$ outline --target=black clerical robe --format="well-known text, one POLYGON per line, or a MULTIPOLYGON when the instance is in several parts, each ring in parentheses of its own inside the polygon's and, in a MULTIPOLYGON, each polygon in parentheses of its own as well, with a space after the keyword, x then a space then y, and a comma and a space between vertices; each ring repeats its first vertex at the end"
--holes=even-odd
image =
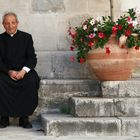
POLYGON ((34 69, 36 65, 37 61, 36 55, 34 50, 32 36, 29 34, 18 30, 14 35, 13 37, 8 34, 5 32, 1 34, 0 35, 0 116, 10 116, 17 117, 31 115, 37 106, 38 102, 38 96, 39 78, 35 70, 34 69), (16 81, 12 79, 8 76, 8 70, 20 70, 25 66, 31 69, 28 73, 26 73, 24 78, 20 80, 16 81))

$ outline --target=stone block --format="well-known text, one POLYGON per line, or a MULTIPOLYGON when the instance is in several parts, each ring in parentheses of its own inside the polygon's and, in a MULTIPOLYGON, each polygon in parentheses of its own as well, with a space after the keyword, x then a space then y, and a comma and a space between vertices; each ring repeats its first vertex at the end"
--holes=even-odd
POLYGON ((116 8, 116 11, 118 7, 121 7, 117 10, 121 9, 121 11, 125 11, 129 9, 130 8, 136 8, 134 7, 140 8, 139 4, 139 0, 135 0, 135 2, 134 2, 131 0, 122 0, 124 1, 119 0, 115 1, 117 0, 114 0, 114 8, 116 8))
POLYGON ((102 92, 103 97, 140 97, 139 87, 140 83, 140 82, 137 78, 136 80, 120 81, 107 81, 101 82, 101 86, 102 92))
POLYGON ((121 117, 118 118, 121 120, 122 124, 122 136, 133 136, 137 137, 140 136, 140 117, 126 117, 128 118, 124 117, 119 118, 121 117))
POLYGON ((114 108, 115 116, 127 116, 129 117, 140 116, 140 98, 115 98, 114 101, 114 108))
POLYGON ((91 97, 93 98, 83 97, 72 97, 71 102, 71 112, 74 116, 81 117, 100 117, 105 116, 103 117, 112 116, 125 116, 129 117, 140 116, 140 105, 139 107, 140 102, 140 98, 105 98, 99 98, 91 97))
POLYGON ((108 99, 98 98, 78 97, 72 97, 71 102, 71 112, 74 116, 79 117, 101 117, 114 116, 114 106, 113 99, 108 99))
POLYGON ((57 57, 56 54, 52 55, 52 61, 54 74, 56 78, 63 78, 68 79, 70 78, 75 79, 79 77, 79 79, 82 78, 87 78, 89 73, 88 74, 88 70, 86 64, 86 63, 82 65, 77 62, 70 62, 70 57, 72 54, 71 52, 59 53, 61 52, 57 53, 57 57))
POLYGON ((83 0, 64 0, 65 6, 66 11, 64 12, 69 13, 81 13, 79 14, 83 13, 87 13, 88 9, 88 1, 86 0, 87 1, 83 0))
POLYGON ((30 10, 30 4, 31 0, 26 0, 22 1, 18 0, 13 0, 15 1, 7 0, 5 3, 5 0, 1 0, 0 3, 1 7, 0 10, 0 14, 4 14, 3 13, 8 11, 12 11, 18 14, 22 14, 20 13, 25 14, 29 14, 30 10))
POLYGON ((64 12, 65 10, 65 8, 63 0, 58 0, 60 1, 56 0, 34 0, 32 1, 33 11, 40 12, 55 12, 53 13, 60 12, 64 12))
POLYGON ((37 51, 48 51, 57 50, 58 44, 58 28, 57 23, 58 25, 58 20, 57 15, 50 15, 34 14, 30 14, 28 15, 19 15, 19 19, 20 23, 19 25, 19 29, 30 33, 32 34, 34 42, 34 46, 37 51))
POLYGON ((119 89, 119 95, 123 97, 123 96, 128 97, 140 97, 140 91, 139 93, 140 89, 139 91, 140 84, 140 80, 138 79, 139 80, 135 79, 137 80, 131 80, 122 82, 122 85, 120 82, 119 89))
POLYGON ((86 63, 82 65, 77 62, 72 62, 69 60, 71 55, 73 54, 73 52, 67 51, 50 51, 42 52, 44 51, 38 52, 37 50, 38 57, 38 61, 36 69, 39 74, 41 78, 60 79, 89 79, 90 75, 86 63))
POLYGON ((41 117, 45 135, 50 136, 63 136, 72 135, 89 136, 120 136, 121 134, 121 123, 119 119, 115 118, 103 118, 105 117, 99 118, 73 118, 73 117, 69 115, 57 114, 42 114, 41 117))
POLYGON ((99 17, 107 15, 108 17, 110 14, 110 1, 106 0, 88 0, 88 12, 90 13, 95 17, 99 17))
POLYGON ((51 55, 48 54, 50 53, 44 52, 37 52, 37 56, 38 60, 36 68, 36 70, 41 78, 47 78, 47 77, 51 78, 52 77, 53 78, 54 77, 52 69, 52 62, 51 55))
POLYGON ((119 93, 119 83, 120 85, 121 81, 103 81, 105 82, 101 82, 101 86, 102 92, 103 97, 118 97, 119 95, 118 91, 119 93))

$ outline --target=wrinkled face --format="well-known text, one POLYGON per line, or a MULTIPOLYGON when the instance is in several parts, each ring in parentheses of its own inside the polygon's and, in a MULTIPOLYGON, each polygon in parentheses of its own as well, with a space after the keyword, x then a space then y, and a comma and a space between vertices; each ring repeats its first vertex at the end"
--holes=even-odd
POLYGON ((7 15, 4 19, 3 21, 3 25, 5 29, 8 34, 12 34, 16 32, 18 24, 18 21, 17 21, 15 16, 11 15, 7 15))

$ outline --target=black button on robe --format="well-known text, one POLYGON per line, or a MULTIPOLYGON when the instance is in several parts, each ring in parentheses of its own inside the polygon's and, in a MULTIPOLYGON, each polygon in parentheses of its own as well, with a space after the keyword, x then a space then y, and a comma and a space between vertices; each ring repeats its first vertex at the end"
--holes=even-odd
POLYGON ((36 65, 37 61, 36 55, 35 52, 33 45, 33 41, 31 35, 27 33, 18 30, 16 34, 12 37, 8 34, 5 32, 1 34, 0 35, 0 116, 5 116, 18 117, 27 115, 31 115, 34 111, 38 104, 38 96, 39 78, 35 70, 34 69, 36 65), (8 76, 8 70, 20 70, 25 66, 31 69, 28 73, 26 73, 24 78, 20 80, 16 81, 12 79, 8 76))

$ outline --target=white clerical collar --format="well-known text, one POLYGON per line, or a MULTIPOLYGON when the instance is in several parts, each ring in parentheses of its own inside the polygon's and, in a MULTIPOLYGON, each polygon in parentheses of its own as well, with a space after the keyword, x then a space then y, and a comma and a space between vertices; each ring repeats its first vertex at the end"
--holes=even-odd
POLYGON ((15 36, 13 35, 15 34, 10 34, 11 37, 15 36))
POLYGON ((12 36, 10 37, 12 37, 17 33, 17 29, 16 32, 8 35, 12 36))

